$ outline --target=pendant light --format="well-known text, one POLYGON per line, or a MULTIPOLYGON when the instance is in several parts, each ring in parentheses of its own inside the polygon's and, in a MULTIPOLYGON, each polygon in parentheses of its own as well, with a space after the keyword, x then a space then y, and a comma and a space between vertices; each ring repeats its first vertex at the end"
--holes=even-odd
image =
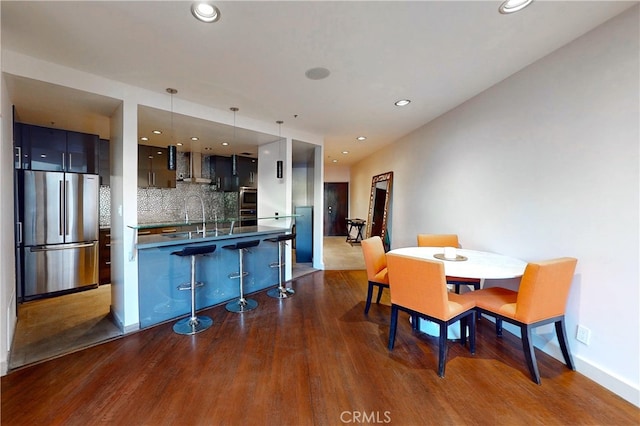
MULTIPOLYGON (((177 150, 176 145, 170 144, 168 147, 167 166, 168 170, 175 171, 176 169, 176 165, 177 161, 176 160, 177 150)), ((173 95, 177 93, 177 90, 173 88, 167 88, 166 91, 170 94, 171 100, 171 141, 175 142, 174 127, 173 118, 174 120, 173 113, 173 95)))
MULTIPOLYGON (((230 110, 233 111, 233 137, 234 149, 237 149, 235 148, 236 138, 236 113, 240 109, 236 107, 231 107, 230 110)), ((236 154, 232 154, 231 158, 232 166, 232 176, 237 176, 237 158, 236 154)))
POLYGON ((276 175, 277 179, 282 179, 283 177, 283 162, 281 159, 281 126, 283 123, 282 119, 275 122, 279 125, 279 134, 278 159, 276 162, 276 175))

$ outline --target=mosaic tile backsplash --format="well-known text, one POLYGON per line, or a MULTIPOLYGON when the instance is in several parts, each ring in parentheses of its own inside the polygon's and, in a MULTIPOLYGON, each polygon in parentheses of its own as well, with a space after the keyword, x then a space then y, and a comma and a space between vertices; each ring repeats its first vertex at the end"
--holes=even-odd
MULTIPOLYGON (((238 213, 238 192, 216 192, 211 186, 177 182, 176 188, 138 188, 137 196, 138 208, 138 223, 177 222, 185 220, 185 209, 186 207, 190 221, 197 221, 202 220, 202 208, 200 202, 196 195, 201 197, 204 203, 206 220, 213 220, 217 216, 219 220, 236 218, 238 213)), ((100 186, 100 226, 110 226, 110 186, 100 186)))

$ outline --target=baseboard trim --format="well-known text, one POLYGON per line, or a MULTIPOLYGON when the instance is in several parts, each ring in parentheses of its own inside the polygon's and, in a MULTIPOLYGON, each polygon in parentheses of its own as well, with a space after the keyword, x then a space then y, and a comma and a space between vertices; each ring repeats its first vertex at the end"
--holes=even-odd
POLYGON ((110 312, 117 326, 121 331, 122 329, 123 334, 127 334, 135 332, 140 330, 140 324, 139 322, 125 326, 124 326, 122 321, 121 319, 116 313, 113 308, 113 304, 110 307, 110 312))
MULTIPOLYGON (((572 353, 575 365, 576 371, 636 406, 640 408, 640 387, 631 383, 627 380, 616 375, 594 364, 586 358, 572 353)), ((551 334, 533 334, 532 339, 535 347, 563 363, 564 359, 558 344, 554 329, 551 329, 551 334)), ((503 329, 508 331, 518 337, 520 337, 520 329, 508 323, 503 322, 503 329)), ((486 318, 491 321, 494 318, 486 318)))

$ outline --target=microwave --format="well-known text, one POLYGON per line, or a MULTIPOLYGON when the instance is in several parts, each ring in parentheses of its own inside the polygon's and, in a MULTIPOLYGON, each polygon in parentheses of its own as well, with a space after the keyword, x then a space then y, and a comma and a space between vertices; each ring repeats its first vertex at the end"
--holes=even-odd
POLYGON ((257 189, 252 187, 240 187, 239 197, 239 201, 240 209, 257 209, 257 189))

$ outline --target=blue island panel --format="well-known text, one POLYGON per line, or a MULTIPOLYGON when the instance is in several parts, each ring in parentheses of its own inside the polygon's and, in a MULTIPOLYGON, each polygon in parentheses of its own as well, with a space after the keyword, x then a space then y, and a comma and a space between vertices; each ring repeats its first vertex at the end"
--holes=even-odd
POLYGON ((140 326, 144 328, 191 313, 191 299, 190 290, 178 290, 179 285, 190 283, 190 258, 170 254, 179 251, 186 245, 193 246, 202 246, 214 244, 218 247, 212 254, 196 257, 196 282, 203 282, 204 286, 196 289, 196 311, 201 309, 239 298, 239 279, 230 279, 229 275, 237 274, 239 270, 238 250, 227 250, 222 247, 238 242, 259 239, 261 244, 244 252, 244 271, 249 273, 244 279, 244 295, 278 285, 278 269, 268 266, 278 260, 277 244, 263 240, 275 235, 266 235, 241 237, 216 241, 193 241, 167 246, 148 247, 138 250, 139 262, 139 304, 140 326))

